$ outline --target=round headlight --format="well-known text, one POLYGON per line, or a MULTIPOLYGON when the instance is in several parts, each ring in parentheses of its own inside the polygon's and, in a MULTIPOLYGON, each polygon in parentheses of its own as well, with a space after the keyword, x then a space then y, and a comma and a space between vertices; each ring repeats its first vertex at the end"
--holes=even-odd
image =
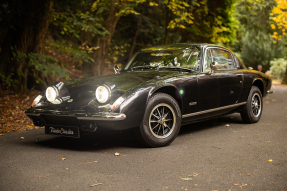
POLYGON ((109 99, 111 95, 110 91, 107 87, 103 86, 99 86, 96 90, 96 92, 95 92, 97 100, 101 103, 106 103, 109 99))
POLYGON ((52 86, 50 87, 48 87, 46 91, 46 97, 49 102, 51 102, 55 101, 58 96, 59 95, 58 90, 56 87, 52 86))

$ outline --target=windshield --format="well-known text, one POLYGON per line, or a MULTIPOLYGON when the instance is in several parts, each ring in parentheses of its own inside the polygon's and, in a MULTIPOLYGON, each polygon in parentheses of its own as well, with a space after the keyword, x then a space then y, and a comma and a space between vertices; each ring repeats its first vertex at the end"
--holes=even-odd
POLYGON ((200 53, 200 49, 197 47, 193 46, 193 47, 183 49, 171 50, 161 50, 149 52, 143 52, 139 53, 128 63, 124 69, 125 70, 140 68, 141 69, 145 68, 148 69, 155 67, 156 68, 185 68, 193 70, 197 70, 199 67, 200 53))

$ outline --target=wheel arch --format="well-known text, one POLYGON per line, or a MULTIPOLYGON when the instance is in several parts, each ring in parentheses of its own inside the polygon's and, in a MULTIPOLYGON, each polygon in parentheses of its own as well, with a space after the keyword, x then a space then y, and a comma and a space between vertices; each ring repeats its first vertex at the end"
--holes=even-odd
POLYGON ((254 79, 252 85, 253 86, 257 86, 259 89, 262 95, 263 98, 264 94, 264 88, 263 81, 260 79, 254 79))
POLYGON ((167 85, 155 88, 151 90, 148 97, 147 102, 147 104, 149 100, 154 94, 159 93, 164 93, 169 95, 175 99, 178 104, 179 108, 180 106, 180 110, 182 113, 182 100, 178 90, 177 87, 171 84, 169 84, 167 85))

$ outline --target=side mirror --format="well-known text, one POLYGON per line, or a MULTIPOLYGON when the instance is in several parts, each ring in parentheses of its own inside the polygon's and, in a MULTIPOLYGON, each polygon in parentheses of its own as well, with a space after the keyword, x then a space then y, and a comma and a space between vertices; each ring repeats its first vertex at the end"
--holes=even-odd
POLYGON ((115 74, 120 74, 119 68, 116 64, 114 68, 115 74))
POLYGON ((218 62, 215 61, 210 64, 211 72, 212 73, 218 69, 219 69, 219 65, 218 62))

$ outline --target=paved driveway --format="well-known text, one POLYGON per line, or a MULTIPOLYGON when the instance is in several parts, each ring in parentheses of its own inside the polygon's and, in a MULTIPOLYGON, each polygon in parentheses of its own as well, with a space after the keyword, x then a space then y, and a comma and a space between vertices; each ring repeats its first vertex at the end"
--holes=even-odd
POLYGON ((170 146, 162 148, 142 148, 132 136, 131 132, 100 132, 95 136, 86 136, 80 140, 47 135, 43 134, 43 129, 21 132, 7 133, 0 137, 0 190, 96 190, 206 190, 287 190, 287 104, 287 87, 281 86, 273 86, 274 94, 270 95, 265 99, 263 115, 260 121, 255 124, 243 124, 238 113, 199 123, 183 126, 178 137, 170 146), (116 157, 115 153, 120 153, 116 157))

